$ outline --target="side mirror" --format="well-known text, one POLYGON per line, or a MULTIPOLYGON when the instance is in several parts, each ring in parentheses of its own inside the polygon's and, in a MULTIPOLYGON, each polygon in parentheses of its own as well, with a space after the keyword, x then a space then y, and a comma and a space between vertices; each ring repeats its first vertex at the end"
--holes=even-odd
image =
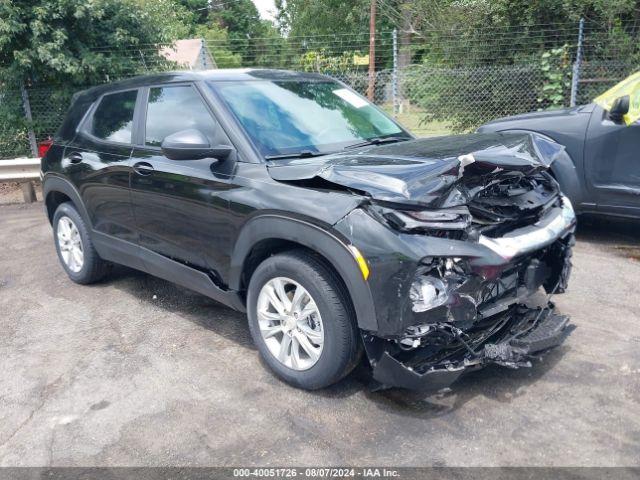
POLYGON ((630 99, 629 95, 625 95, 615 99, 610 109, 609 113, 609 117, 612 121, 617 122, 622 121, 624 116, 629 112, 630 103, 630 99))
POLYGON ((186 129, 167 136, 161 143, 161 148, 163 155, 172 160, 193 160, 207 158, 214 158, 221 161, 225 160, 234 150, 232 146, 223 145, 212 147, 207 138, 203 133, 196 129, 186 129))

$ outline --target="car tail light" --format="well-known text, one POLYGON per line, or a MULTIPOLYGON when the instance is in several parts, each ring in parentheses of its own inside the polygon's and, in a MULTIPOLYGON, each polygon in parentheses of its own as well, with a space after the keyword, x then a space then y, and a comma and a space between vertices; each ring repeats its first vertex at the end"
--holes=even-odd
POLYGON ((50 138, 46 138, 48 139, 42 141, 38 143, 38 157, 43 158, 46 154, 52 145, 54 141, 50 138))

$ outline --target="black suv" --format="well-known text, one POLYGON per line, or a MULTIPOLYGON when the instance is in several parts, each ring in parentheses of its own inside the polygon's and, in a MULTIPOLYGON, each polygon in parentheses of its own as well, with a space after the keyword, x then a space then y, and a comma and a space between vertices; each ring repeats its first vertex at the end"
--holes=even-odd
POLYGON ((575 219, 571 205, 547 170, 552 161, 566 155, 562 146, 544 137, 525 134, 479 134, 418 140, 356 92, 322 75, 263 70, 166 73, 136 78, 83 91, 75 96, 68 114, 41 164, 46 207, 61 264, 72 280, 83 285, 103 279, 111 263, 123 264, 179 284, 248 314, 250 331, 265 362, 285 381, 308 390, 328 386, 348 374, 365 352, 376 385, 437 390, 450 384, 464 372, 491 363, 515 367, 528 365, 532 354, 559 344, 570 330, 567 317, 555 313, 551 303, 534 294, 543 286, 549 294, 564 292, 568 280, 575 219))

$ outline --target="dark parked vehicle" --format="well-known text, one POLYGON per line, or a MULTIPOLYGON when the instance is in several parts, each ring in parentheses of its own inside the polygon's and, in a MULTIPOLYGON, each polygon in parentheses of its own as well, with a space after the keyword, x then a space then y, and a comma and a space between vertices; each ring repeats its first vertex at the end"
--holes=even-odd
POLYGON ((547 137, 565 146, 568 155, 563 156, 551 166, 551 172, 573 204, 577 213, 640 218, 640 123, 625 124, 623 118, 629 109, 629 96, 613 103, 609 111, 594 103, 573 108, 535 112, 495 120, 481 127, 478 132, 533 132, 547 137))
POLYGON ((564 292, 569 275, 575 219, 571 205, 547 171, 550 164, 565 154, 561 146, 542 137, 524 134, 481 134, 418 140, 355 92, 325 76, 280 71, 252 70, 164 74, 135 78, 78 93, 42 164, 46 208, 62 265, 73 282, 84 284, 102 279, 113 261, 175 282, 248 314, 250 331, 264 360, 283 380, 308 390, 328 386, 348 374, 366 352, 377 385, 437 390, 450 384, 465 371, 493 363, 514 367, 528 365, 531 355, 559 344, 569 331, 568 318, 555 313, 551 303, 532 304, 533 295, 543 286, 549 294, 564 292))

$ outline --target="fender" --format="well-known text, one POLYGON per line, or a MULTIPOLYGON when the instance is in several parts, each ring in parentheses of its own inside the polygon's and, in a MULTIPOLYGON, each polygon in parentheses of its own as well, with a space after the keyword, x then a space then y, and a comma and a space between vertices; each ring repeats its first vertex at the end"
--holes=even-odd
POLYGON ((550 169, 552 173, 560 185, 563 193, 568 197, 576 209, 579 214, 580 212, 583 200, 583 193, 577 170, 569 154, 565 150, 564 154, 554 161, 550 169))
POLYGON ((345 241, 337 234, 328 231, 312 223, 302 220, 275 214, 265 214, 249 220, 241 231, 232 254, 229 275, 229 288, 238 291, 241 287, 241 277, 245 261, 254 246, 260 241, 270 239, 285 240, 295 242, 313 250, 324 257, 340 275, 346 286, 356 313, 357 323, 361 329, 375 331, 377 327, 375 311, 370 289, 345 241))
POLYGON ((59 192, 64 194, 71 199, 85 223, 89 226, 91 231, 93 230, 93 226, 85 206, 81 199, 81 197, 75 186, 68 180, 51 173, 45 173, 43 180, 43 197, 45 200, 45 210, 48 214, 46 200, 50 192, 59 192))

